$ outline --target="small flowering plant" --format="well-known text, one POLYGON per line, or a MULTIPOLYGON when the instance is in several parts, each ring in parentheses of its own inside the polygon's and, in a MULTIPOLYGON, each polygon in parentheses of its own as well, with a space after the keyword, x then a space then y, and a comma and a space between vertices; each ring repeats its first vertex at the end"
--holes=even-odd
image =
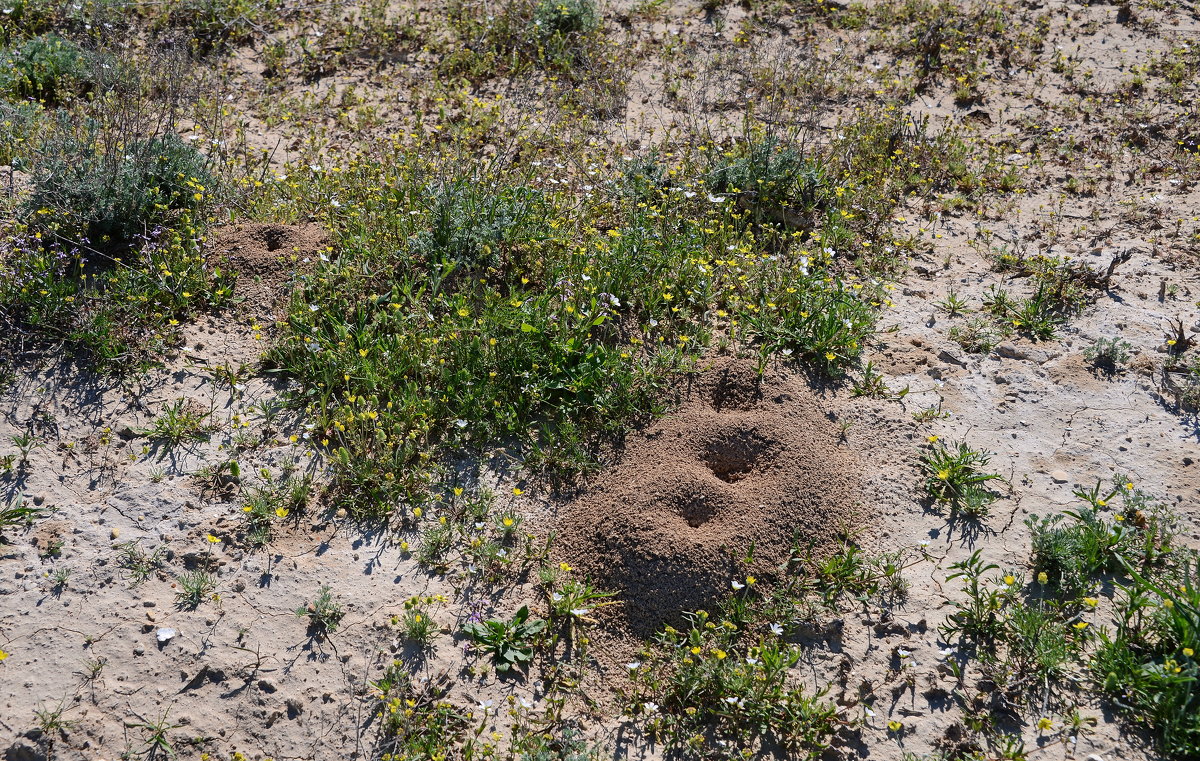
POLYGON ((1122 572, 1127 561, 1137 558, 1140 565, 1161 565, 1171 553, 1171 521, 1167 513, 1126 476, 1118 474, 1109 489, 1100 480, 1090 489, 1075 489, 1074 495, 1084 503, 1078 508, 1042 518, 1032 514, 1026 521, 1032 536, 1032 559, 1035 570, 1046 575, 1047 581, 1070 597, 1090 594, 1096 574, 1122 572))
POLYGON ((755 604, 733 617, 723 614, 716 618, 702 611, 687 615, 689 625, 686 631, 667 626, 658 637, 660 648, 644 651, 642 660, 626 665, 632 685, 626 696, 628 714, 645 718, 647 730, 671 747, 686 747, 698 737, 713 737, 737 748, 752 749, 764 743, 780 743, 798 758, 815 758, 826 745, 839 722, 836 706, 823 699, 822 693, 809 694, 790 671, 802 655, 802 647, 784 639, 784 627, 764 619, 765 609, 755 604))
POLYGON ((617 600, 609 599, 615 596, 615 592, 597 590, 588 579, 583 581, 574 579, 563 583, 558 590, 550 593, 551 617, 557 619, 575 619, 593 623, 592 614, 598 608, 619 604, 617 600))
POLYGON ((229 274, 208 266, 201 250, 201 231, 185 213, 176 220, 177 227, 156 226, 132 239, 128 248, 117 254, 100 252, 87 238, 64 238, 51 231, 13 231, 0 244, 0 301, 27 329, 45 340, 69 340, 90 351, 100 366, 112 366, 155 347, 165 348, 181 322, 208 308, 228 303, 233 292, 229 274))
POLYGON ((1161 745, 1180 759, 1200 755, 1200 662, 1196 659, 1200 646, 1200 562, 1191 557, 1172 573, 1126 566, 1133 583, 1125 589, 1125 599, 1118 604, 1117 628, 1114 634, 1104 636, 1093 665, 1093 672, 1105 690, 1124 710, 1155 729, 1161 745))
POLYGON ((531 617, 528 606, 522 606, 511 620, 493 619, 482 621, 470 621, 462 627, 462 631, 482 649, 491 655, 497 671, 502 673, 514 668, 523 668, 532 660, 535 644, 547 624, 544 620, 531 617))
POLYGON ((415 680, 411 673, 411 665, 395 659, 380 678, 372 684, 378 696, 377 713, 382 734, 386 739, 385 752, 380 755, 381 761, 402 761, 406 759, 448 757, 449 751, 464 739, 470 725, 470 715, 447 701, 445 689, 434 685, 430 680, 415 680))
POLYGON ((933 443, 930 449, 922 455, 920 460, 926 494, 936 503, 947 505, 953 510, 975 517, 986 517, 988 508, 997 496, 985 487, 987 483, 1001 478, 998 474, 988 473, 985 469, 991 458, 990 453, 974 450, 965 443, 960 442, 955 448, 942 443, 933 443))

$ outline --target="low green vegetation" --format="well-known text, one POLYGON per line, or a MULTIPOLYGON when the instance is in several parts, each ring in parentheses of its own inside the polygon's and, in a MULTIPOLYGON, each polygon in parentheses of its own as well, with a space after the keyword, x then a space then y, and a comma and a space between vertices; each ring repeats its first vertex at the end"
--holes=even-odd
POLYGON ((383 696, 379 713, 380 758, 384 761, 423 758, 446 758, 456 753, 463 758, 508 758, 523 761, 597 761, 604 757, 604 749, 587 740, 577 724, 549 712, 543 713, 524 700, 511 699, 494 707, 489 700, 471 709, 458 707, 447 698, 447 691, 426 681, 415 681, 402 662, 396 661, 373 687, 383 696), (505 735, 484 732, 489 717, 503 713, 513 723, 505 735))
POLYGON ((121 569, 128 580, 128 587, 134 588, 145 582, 153 575, 161 572, 166 554, 166 548, 160 545, 152 551, 148 551, 137 541, 129 541, 115 545, 117 566, 121 569))
POLYGON ((266 471, 261 485, 248 489, 243 507, 245 541, 252 547, 262 547, 269 542, 277 525, 290 518, 293 522, 299 519, 309 501, 312 491, 312 479, 310 475, 287 474, 277 479, 266 471))
POLYGON ((405 601, 403 615, 392 619, 391 624, 400 628, 405 641, 424 651, 432 649, 433 643, 440 633, 434 611, 443 607, 447 601, 443 596, 418 596, 405 601))
POLYGON ((327 586, 322 586, 313 600, 307 604, 296 609, 296 616, 308 619, 308 628, 310 635, 317 637, 325 637, 335 632, 345 614, 344 608, 335 600, 331 588, 327 586))
POLYGON ((1033 565, 1036 571, 1048 574, 1051 583, 1069 592, 1082 592, 1090 588, 1099 574, 1123 572, 1127 557, 1140 557, 1144 563, 1155 563, 1170 553, 1170 522, 1166 519, 1161 507, 1153 503, 1123 476, 1116 476, 1110 490, 1098 482, 1091 490, 1076 490, 1075 495, 1086 504, 1082 508, 1047 518, 1030 517, 1027 522, 1032 532, 1033 565), (1104 515, 1116 505, 1110 505, 1118 498, 1122 509, 1114 514, 1104 515))
POLYGON ((4 530, 31 525, 34 520, 42 515, 44 511, 33 505, 28 505, 20 495, 9 500, 7 504, 0 508, 0 543, 7 543, 3 534, 4 530))
POLYGON ((1150 575, 1128 570, 1132 583, 1122 590, 1122 597, 1117 603, 1118 618, 1116 632, 1103 635, 1093 663, 1093 673, 1110 699, 1138 724, 1150 730, 1163 751, 1173 758, 1193 758, 1200 752, 1200 662, 1196 655, 1200 647, 1200 577, 1196 558, 1169 569, 1168 573, 1150 575))
POLYGON ((148 437, 151 441, 162 442, 170 446, 177 446, 185 442, 204 440, 213 426, 209 421, 210 413, 197 405, 181 398, 164 404, 149 428, 135 432, 138 435, 148 437))
POLYGON ((546 622, 542 619, 532 618, 528 606, 522 606, 510 621, 495 619, 467 622, 461 630, 474 641, 483 650, 491 655, 496 671, 502 673, 512 668, 523 669, 533 657, 533 642, 545 630, 546 622))
POLYGON ((948 506, 952 511, 976 518, 986 517, 990 505, 997 496, 985 486, 990 482, 1002 478, 997 474, 985 472, 991 457, 989 453, 973 449, 961 441, 955 448, 933 439, 930 449, 922 454, 920 462, 925 481, 924 486, 927 495, 935 504, 948 506))
POLYGON ((1112 598, 1116 630, 1101 629, 1090 666, 1091 674, 1114 704, 1141 725, 1151 730, 1161 749, 1173 758, 1190 758, 1200 751, 1200 696, 1196 689, 1200 666, 1195 654, 1200 647, 1200 598, 1197 553, 1174 546, 1173 522, 1166 507, 1152 500, 1125 477, 1118 474, 1107 491, 1098 484, 1092 490, 1075 492, 1087 506, 1066 514, 1070 522, 1051 520, 1034 525, 1034 568, 1041 569, 1064 596, 1076 597, 1092 608, 1105 577, 1118 579, 1112 598))
MULTIPOLYGON (((1023 297, 1004 285, 994 285, 988 288, 981 300, 979 312, 951 325, 946 335, 970 353, 988 353, 1002 340, 1018 335, 1035 341, 1048 341, 1058 337, 1058 332, 1073 316, 1082 312, 1109 283, 1117 267, 1126 260, 1122 257, 1114 258, 1106 271, 1100 272, 1077 260, 1043 255, 1031 256, 999 250, 992 252, 993 268, 1013 280, 1025 281, 1019 285, 1030 295, 1023 297)), ((1107 339, 1102 339, 1090 351, 1089 360, 1104 368, 1115 367, 1128 359, 1127 353, 1122 357, 1119 343, 1109 344, 1107 339)), ((951 308, 944 306, 952 319, 970 311, 966 301, 955 298, 951 308)))
POLYGON ((115 32, 113 25, 117 23, 129 24, 128 5, 124 0, 94 0, 84 3, 71 2, 67 0, 3 0, 0 4, 0 44, 8 46, 18 46, 22 40, 43 35, 59 35, 78 42, 86 39, 109 41, 115 32))
POLYGON ((660 637, 661 654, 645 662, 629 664, 635 688, 631 698, 634 713, 644 720, 646 730, 671 747, 698 749, 715 739, 719 747, 727 747, 726 757, 740 757, 741 750, 759 747, 762 743, 779 744, 795 758, 819 758, 839 723, 837 707, 820 693, 814 694, 795 682, 789 673, 802 656, 802 648, 783 639, 763 623, 753 627, 729 618, 712 619, 704 612, 694 614, 684 631, 668 628, 660 637))
POLYGON ((1116 708, 1151 732, 1168 758, 1191 758, 1200 727, 1196 711, 1196 606, 1195 553, 1174 548, 1171 523, 1164 508, 1121 475, 1110 486, 1075 491, 1082 507, 1046 518, 1031 516, 1027 522, 1032 532, 1031 579, 1015 571, 1003 572, 976 552, 967 560, 954 564, 946 580, 960 582, 965 599, 950 598, 954 609, 938 632, 950 646, 945 652, 947 668, 961 687, 955 694, 970 719, 965 729, 981 747, 1012 752, 1012 737, 997 727, 986 708, 988 690, 1001 690, 1037 728, 1069 741, 1088 729, 1089 722, 1078 710, 1090 690, 1099 689, 1116 708), (1109 608, 1116 628, 1105 625, 1109 608))
POLYGON ((159 133, 122 115, 119 97, 111 92, 91 104, 92 117, 76 124, 63 115, 44 135, 30 159, 32 188, 1 244, 0 305, 15 332, 35 344, 63 343, 87 350, 98 366, 120 368, 166 348, 180 323, 204 310, 229 302, 232 292, 229 276, 206 264, 201 248, 203 209, 214 190, 215 181, 206 169, 207 159, 172 133, 159 133))
POLYGON ((885 611, 903 603, 909 586, 902 571, 923 559, 922 553, 887 553, 871 556, 847 537, 836 551, 823 558, 814 558, 809 548, 797 545, 782 575, 768 588, 752 575, 735 584, 731 596, 713 613, 702 611, 687 614, 685 627, 667 626, 628 668, 631 685, 625 695, 625 710, 652 736, 674 752, 697 758, 739 758, 780 747, 791 757, 816 759, 826 752, 837 729, 851 723, 824 691, 804 687, 794 669, 806 652, 797 635, 802 631, 819 632, 823 617, 853 610, 885 611))
POLYGON ((1127 341, 1116 337, 1108 338, 1102 336, 1084 350, 1084 358, 1096 367, 1108 373, 1113 374, 1120 372, 1129 361, 1132 345, 1127 341))
POLYGON ((178 30, 187 36, 183 39, 197 52, 203 54, 225 47, 248 42, 258 33, 277 28, 285 14, 285 4, 276 1, 254 2, 250 0, 173 0, 159 9, 153 9, 153 23, 168 39, 173 31, 178 30))
MULTIPOLYGON (((421 156, 396 146, 339 167, 311 167, 282 188, 281 204, 318 217, 335 233, 337 254, 306 279, 272 362, 306 384, 305 400, 338 471, 338 504, 359 514, 390 515, 398 504, 425 505, 443 452, 505 440, 520 446, 527 466, 564 476, 592 467, 600 444, 663 408, 665 383, 715 344, 798 361, 820 376, 837 378, 856 363, 887 296, 874 268, 890 266, 897 245, 887 231, 894 197, 930 181, 914 167, 936 171, 938 140, 903 122, 862 118, 827 152, 801 155, 794 142, 760 135, 730 144, 715 166, 705 157, 642 170, 580 196, 545 178, 571 172, 492 163, 468 175, 454 174, 455 155, 421 156), (905 144, 905 162, 885 149, 905 144), (648 176, 672 177, 672 186, 644 180, 648 176)), ((611 162, 591 164, 589 174, 611 173, 611 162)))
POLYGON ((85 125, 80 131, 63 124, 58 132, 45 142, 34 165, 33 192, 25 202, 25 212, 33 228, 61 240, 90 244, 101 250, 129 248, 138 238, 179 219, 194 217, 215 182, 206 169, 207 159, 175 135, 168 133, 122 143, 119 150, 104 145, 111 136, 100 133, 101 129, 115 129, 117 125, 85 125))
MULTIPOLYGON (((597 73, 620 76, 614 55, 608 50, 609 38, 600 21, 600 15, 593 0, 521 0, 505 4, 498 12, 488 12, 483 5, 473 0, 459 0, 451 5, 450 27, 453 36, 437 47, 443 54, 439 67, 444 73, 463 75, 478 81, 506 74, 513 77, 537 68, 576 81, 586 78, 594 80, 597 73)), ((610 79, 607 90, 616 87, 610 79)))
POLYGON ((78 45, 55 34, 47 34, 28 39, 18 46, 0 50, 0 60, 5 60, 7 66, 0 70, 0 94, 11 100, 32 100, 53 107, 66 99, 88 93, 94 85, 93 79, 100 70, 101 62, 86 54, 78 45))
POLYGON ((177 579, 176 606, 183 610, 195 610, 203 603, 215 595, 217 586, 217 578, 210 572, 203 570, 196 570, 183 573, 177 579))

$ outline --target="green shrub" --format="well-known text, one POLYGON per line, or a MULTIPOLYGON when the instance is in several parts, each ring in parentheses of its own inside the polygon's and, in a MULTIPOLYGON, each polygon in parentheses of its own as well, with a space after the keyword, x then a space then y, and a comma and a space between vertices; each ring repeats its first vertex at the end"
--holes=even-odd
POLYGON ((129 6, 126 0, 44 0, 0 0, 0 44, 8 46, 24 38, 52 32, 78 37, 104 38, 128 29, 128 21, 123 18, 129 6))
MULTIPOLYGON (((761 350, 766 354, 780 353, 801 360, 826 376, 835 376, 857 360, 874 328, 875 314, 868 300, 876 291, 870 288, 864 293, 852 283, 825 277, 824 271, 802 254, 790 267, 778 267, 778 287, 762 289, 759 307, 748 316, 750 331, 760 343, 761 350)), ((775 268, 764 266, 766 272, 775 268)))
POLYGON ((199 230, 193 225, 194 213, 211 191, 206 159, 175 135, 128 138, 137 126, 118 119, 102 127, 92 120, 77 130, 64 116, 33 158, 33 189, 20 210, 25 219, 0 242, 0 308, 11 327, 36 341, 63 341, 88 351, 100 366, 123 366, 163 347, 181 319, 207 307, 221 304, 231 295, 227 277, 218 269, 208 270, 199 249, 199 230))
POLYGON ((717 164, 709 172, 708 183, 714 193, 736 195, 741 205, 751 210, 756 221, 770 221, 792 227, 813 227, 812 212, 826 206, 830 192, 823 163, 818 156, 805 156, 796 148, 773 137, 765 137, 745 143, 740 155, 717 164))
POLYGON ((547 40, 556 36, 564 38, 575 37, 592 31, 598 23, 598 14, 593 0, 541 0, 534 8, 532 22, 536 36, 543 40, 547 40))
POLYGON ((93 87, 94 60, 77 45, 54 34, 47 34, 27 40, 19 46, 5 50, 0 56, 6 65, 0 68, 0 93, 11 99, 31 99, 53 106, 72 96, 85 93, 93 87))
POLYGON ((428 194, 430 226, 410 238, 413 250, 435 265, 470 270, 498 266, 505 248, 514 246, 523 241, 534 241, 548 237, 540 221, 545 219, 546 204, 538 191, 522 187, 508 187, 501 189, 489 189, 469 180, 461 180, 431 188, 428 194))
POLYGON ((112 135, 101 135, 98 127, 90 123, 79 136, 69 131, 47 141, 34 163, 33 191, 23 208, 32 225, 71 237, 82 237, 94 247, 113 250, 128 246, 134 239, 167 222, 179 212, 194 211, 212 191, 213 180, 207 171, 208 159, 174 134, 138 139, 106 152, 105 144, 112 135))

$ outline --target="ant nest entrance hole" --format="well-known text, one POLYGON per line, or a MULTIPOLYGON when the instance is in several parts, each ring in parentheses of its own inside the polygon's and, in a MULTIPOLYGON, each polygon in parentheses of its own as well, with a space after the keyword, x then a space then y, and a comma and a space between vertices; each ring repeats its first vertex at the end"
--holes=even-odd
POLYGON ((283 248, 287 236, 287 232, 284 228, 278 227, 268 227, 263 230, 262 237, 265 247, 268 252, 273 252, 283 248))
POLYGON ((779 447, 778 442, 752 429, 724 431, 717 437, 712 439, 705 445, 700 458, 716 478, 727 483, 735 483, 755 473, 764 471, 774 460, 779 447))
POLYGON ((683 518, 689 527, 693 529, 700 529, 718 516, 731 508, 730 502, 719 494, 710 489, 701 488, 679 495, 672 500, 673 511, 683 518))

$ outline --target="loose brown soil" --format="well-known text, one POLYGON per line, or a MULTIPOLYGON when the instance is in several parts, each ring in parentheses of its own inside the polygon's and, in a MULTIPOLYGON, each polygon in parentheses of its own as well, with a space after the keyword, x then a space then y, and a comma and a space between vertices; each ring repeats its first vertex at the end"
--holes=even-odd
POLYGON ((726 595, 734 582, 744 583, 748 573, 765 583, 797 544, 810 545, 817 556, 857 520, 858 465, 850 450, 838 444, 833 426, 810 389, 770 378, 760 381, 753 361, 722 359, 698 379, 678 413, 636 435, 628 446, 621 462, 562 512, 559 548, 570 563, 588 572, 602 587, 620 590, 626 622, 634 633, 648 637, 665 622, 678 622, 683 612, 709 607, 726 595), (753 561, 746 563, 748 549, 752 549, 753 561))
POLYGON ((236 273, 235 295, 252 312, 280 316, 276 312, 284 307, 296 274, 311 269, 315 260, 324 252, 329 242, 327 235, 317 225, 251 224, 238 224, 218 229, 209 241, 209 262, 236 273))

